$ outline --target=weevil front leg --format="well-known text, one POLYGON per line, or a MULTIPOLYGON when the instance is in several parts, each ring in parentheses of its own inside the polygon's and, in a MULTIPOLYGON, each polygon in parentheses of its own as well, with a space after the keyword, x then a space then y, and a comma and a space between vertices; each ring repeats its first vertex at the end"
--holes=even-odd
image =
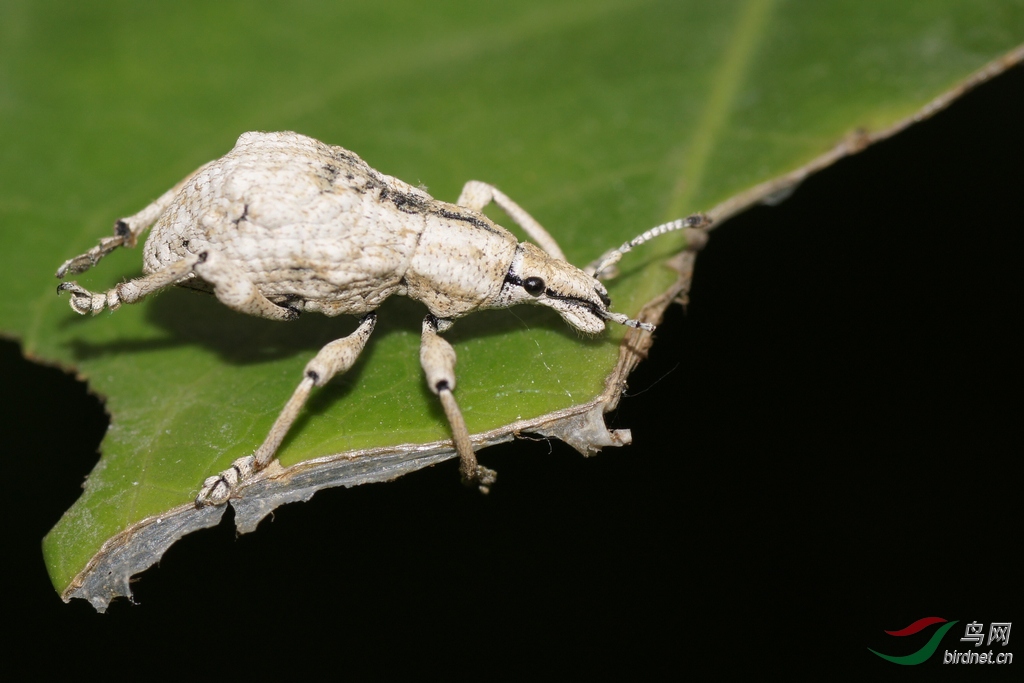
POLYGON ((557 242, 545 228, 525 210, 494 186, 484 182, 472 180, 465 184, 457 202, 458 205, 481 212, 492 201, 502 209, 546 252, 554 258, 565 261, 565 256, 557 242))
POLYGON ((207 165, 204 165, 187 176, 153 202, 136 214, 116 220, 114 227, 114 236, 102 238, 97 246, 82 254, 66 261, 56 272, 56 277, 62 279, 69 274, 81 273, 96 265, 100 260, 120 246, 131 248, 136 246, 138 237, 155 222, 170 205, 181 189, 207 165))
POLYGON ((430 390, 439 397, 452 431, 454 447, 460 458, 460 471, 463 482, 468 485, 477 485, 482 493, 487 493, 496 480, 496 471, 480 466, 475 455, 466 425, 453 394, 456 382, 455 375, 456 354, 452 346, 438 334, 451 326, 452 322, 429 315, 424 319, 422 330, 420 358, 430 390))
POLYGON ((355 331, 348 336, 329 343, 305 366, 303 378, 278 416, 261 446, 251 455, 235 460, 230 468, 206 479, 195 501, 196 507, 225 503, 239 483, 265 468, 273 459, 283 440, 306 402, 313 387, 322 386, 337 374, 345 372, 353 366, 363 349, 374 328, 376 321, 376 313, 369 313, 363 318, 355 331))

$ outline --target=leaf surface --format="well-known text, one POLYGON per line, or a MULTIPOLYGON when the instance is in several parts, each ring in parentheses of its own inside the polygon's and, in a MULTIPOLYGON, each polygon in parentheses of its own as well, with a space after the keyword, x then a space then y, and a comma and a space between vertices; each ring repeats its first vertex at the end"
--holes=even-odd
MULTIPOLYGON (((119 2, 111 0, 83 5, 12 0, 0 6, 0 178, 1 330, 21 340, 27 355, 77 371, 104 400, 113 421, 84 493, 44 541, 53 585, 63 592, 108 540, 141 521, 187 505, 203 480, 259 444, 311 358, 324 343, 351 332, 356 321, 310 315, 288 325, 236 315, 208 297, 177 289, 96 318, 79 318, 53 292, 55 267, 109 235, 113 220, 138 210, 197 166, 226 152, 243 130, 295 130, 353 150, 381 171, 426 187, 436 198, 453 201, 468 178, 494 183, 533 214, 558 238, 571 261, 580 265, 654 224, 719 205, 722 217, 750 202, 749 188, 817 165, 899 126, 1024 40, 1024 2, 934 0, 928 3, 656 2, 383 3, 119 2)), ((471 432, 481 433, 592 402, 618 363, 623 330, 583 339, 550 311, 521 307, 462 319, 447 336, 458 351, 458 397, 471 432)), ((443 414, 424 384, 418 359, 420 303, 393 299, 382 308, 378 329, 356 367, 315 394, 278 454, 284 466, 357 450, 441 442, 449 437, 443 414)), ((679 275, 663 263, 686 242, 673 236, 630 254, 609 287, 616 310, 632 315, 677 283, 679 275)), ((140 274, 140 250, 120 250, 77 279, 96 292, 140 274)), ((490 215, 511 228, 499 210, 490 215)))

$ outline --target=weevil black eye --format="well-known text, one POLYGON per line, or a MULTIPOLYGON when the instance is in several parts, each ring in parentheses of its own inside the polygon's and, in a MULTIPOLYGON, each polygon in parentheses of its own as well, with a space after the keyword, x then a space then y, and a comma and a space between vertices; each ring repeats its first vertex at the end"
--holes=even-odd
POLYGON ((535 277, 529 277, 522 281, 522 285, 528 293, 534 296, 540 295, 545 290, 545 283, 542 278, 533 276, 535 277))

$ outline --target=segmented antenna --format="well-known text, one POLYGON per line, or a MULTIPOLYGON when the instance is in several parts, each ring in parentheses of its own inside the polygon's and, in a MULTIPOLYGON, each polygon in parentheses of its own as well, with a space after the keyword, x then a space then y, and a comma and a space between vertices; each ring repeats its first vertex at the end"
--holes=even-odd
POLYGON ((604 313, 605 319, 628 327, 632 327, 642 329, 652 333, 657 327, 651 323, 643 322, 633 319, 628 318, 625 314, 615 313, 609 311, 604 313))
POLYGON ((625 253, 642 244, 664 234, 690 228, 695 229, 705 228, 711 224, 711 219, 704 214, 698 213, 654 227, 626 242, 619 247, 606 252, 586 268, 586 272, 599 280, 604 272, 619 261, 625 253))

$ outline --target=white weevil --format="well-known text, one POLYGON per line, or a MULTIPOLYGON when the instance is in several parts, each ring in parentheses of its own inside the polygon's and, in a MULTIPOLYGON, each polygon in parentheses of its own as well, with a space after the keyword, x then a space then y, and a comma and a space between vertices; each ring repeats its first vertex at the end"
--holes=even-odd
POLYGON ((240 312, 275 320, 293 320, 303 311, 364 316, 354 333, 325 345, 304 370, 303 378, 255 454, 236 460, 229 469, 205 479, 195 505, 224 504, 240 482, 267 467, 314 386, 322 386, 336 374, 352 367, 375 326, 376 310, 387 297, 397 293, 420 301, 430 310, 423 323, 420 359, 431 391, 439 397, 450 425, 463 479, 487 491, 496 473, 479 465, 454 395, 456 353, 440 335, 458 318, 477 310, 531 303, 552 307, 572 326, 591 335, 603 331, 606 320, 651 331, 654 326, 608 310, 610 299, 598 278, 633 247, 668 231, 706 228, 709 219, 699 214, 654 228, 602 256, 583 271, 567 263, 555 240, 525 211, 492 186, 476 181, 467 182, 456 205, 436 200, 423 191, 373 169, 353 152, 293 132, 243 133, 230 153, 199 168, 139 213, 116 222, 114 233, 89 251, 62 264, 56 277, 83 272, 119 246, 133 247, 146 228, 154 226, 144 248, 143 277, 124 282, 104 293, 92 293, 72 281, 59 284, 57 292, 70 291, 72 308, 81 315, 120 307, 174 284, 213 293, 225 305, 240 312), (481 213, 493 200, 542 248, 518 240, 481 213))

